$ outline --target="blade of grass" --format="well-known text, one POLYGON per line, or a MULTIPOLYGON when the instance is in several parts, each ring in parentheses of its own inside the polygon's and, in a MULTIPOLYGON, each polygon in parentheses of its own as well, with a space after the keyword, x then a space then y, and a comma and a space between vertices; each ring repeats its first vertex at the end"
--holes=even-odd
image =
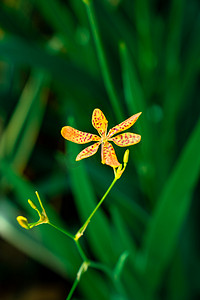
MULTIPOLYGON (((51 0, 47 2, 46 0, 36 0, 38 1, 33 1, 40 11, 44 17, 52 27, 55 31, 59 38, 65 46, 67 51, 67 56, 69 57, 78 64, 84 66, 88 70, 94 70, 95 62, 91 54, 91 47, 89 43, 89 32, 87 33, 85 28, 77 27, 76 20, 73 13, 69 8, 67 4, 61 3, 59 1, 51 0), (80 37, 85 34, 85 44, 80 42, 78 33, 80 33, 80 37), (92 68, 87 68, 89 64, 92 68), (89 51, 90 57, 88 54, 89 51)), ((80 14, 84 10, 80 8, 81 1, 78 1, 80 14)))
POLYGON ((170 271, 168 285, 168 290, 169 292, 166 299, 169 300, 186 300, 190 298, 191 296, 189 292, 187 276, 183 259, 179 247, 178 247, 174 256, 173 263, 172 267, 170 271))
POLYGON ((174 90, 167 87, 171 86, 172 87, 176 85, 180 74, 180 58, 181 36, 181 32, 183 19, 184 5, 182 0, 173 0, 171 2, 170 17, 169 15, 168 26, 169 26, 166 44, 166 49, 165 68, 166 76, 165 81, 166 89, 164 107, 165 112, 170 115, 174 113, 171 111, 177 103, 172 95, 174 90))
MULTIPOLYGON (((98 19, 105 36, 107 35, 107 39, 111 40, 112 45, 118 45, 119 41, 120 40, 124 40, 132 56, 135 60, 137 59, 136 50, 136 46, 137 42, 136 41, 135 34, 133 34, 134 26, 132 29, 130 26, 130 21, 127 17, 123 12, 124 11, 119 9, 112 10, 112 11, 108 9, 108 4, 104 1, 99 1, 96 3, 95 1, 96 12, 98 19), (104 18, 101 17, 104 16, 104 18)), ((129 12, 130 10, 130 4, 129 6, 129 12)))
POLYGON ((192 30, 192 33, 188 44, 189 44, 187 53, 185 58, 184 59, 185 63, 184 68, 188 72, 182 72, 183 76, 182 84, 181 87, 180 91, 181 95, 180 99, 178 103, 176 103, 176 111, 182 104, 181 98, 182 99, 184 99, 184 104, 189 97, 189 93, 198 79, 199 70, 200 62, 199 58, 200 48, 200 41, 199 37, 200 25, 200 18, 198 17, 195 21, 193 25, 194 30, 192 30))
POLYGON ((127 250, 127 251, 129 255, 129 259, 133 267, 135 267, 136 248, 136 246, 133 237, 131 237, 128 230, 126 225, 125 225, 123 220, 117 208, 113 206, 111 209, 112 219, 113 217, 113 222, 115 226, 118 233, 120 244, 121 251, 123 251, 127 250))
POLYGON ((43 76, 44 75, 40 76, 34 77, 34 76, 29 80, 27 84, 26 84, 18 103, 6 129, 5 130, 3 135, 1 139, 0 150, 0 155, 1 157, 6 156, 11 156, 9 155, 14 153, 13 152, 20 134, 22 130, 24 123, 27 117, 36 98, 35 97, 41 89, 41 81, 43 77, 43 76))
POLYGON ((38 186, 41 193, 48 196, 49 197, 53 197, 57 195, 61 195, 62 193, 70 191, 69 190, 69 179, 67 178, 66 177, 64 172, 57 171, 56 173, 50 174, 44 178, 43 178, 38 181, 37 182, 36 186, 38 186))
POLYGON ((155 64, 155 59, 153 51, 152 42, 151 26, 153 18, 153 14, 152 14, 150 2, 146 0, 135 0, 134 3, 133 16, 135 21, 135 25, 137 29, 138 41, 138 65, 140 69, 140 73, 143 78, 146 82, 147 88, 146 94, 148 95, 151 91, 152 75, 155 64))
POLYGON ((90 0, 84 2, 86 7, 87 12, 94 40, 99 61, 103 77, 104 83, 110 99, 113 110, 115 112, 118 122, 119 120, 120 123, 123 118, 123 110, 113 84, 109 68, 107 63, 102 44, 100 37, 93 6, 92 0, 90 0))
POLYGON ((164 113, 171 118, 163 118, 163 133, 161 143, 162 150, 160 151, 161 155, 166 157, 165 161, 163 165, 164 166, 163 171, 167 174, 171 159, 173 159, 173 148, 175 144, 176 132, 174 129, 177 118, 177 114, 179 113, 180 101, 182 102, 182 97, 180 91, 184 86, 181 79, 180 51, 181 45, 181 34, 184 8, 183 1, 180 0, 176 1, 171 1, 171 6, 169 18, 168 23, 168 33, 166 37, 165 58, 165 80, 164 103, 164 113), (164 130, 167 126, 168 130, 164 130), (170 150, 170 156, 168 154, 170 150))
POLYGON ((49 26, 50 24, 57 33, 62 36, 62 40, 66 46, 68 51, 70 55, 77 54, 78 49, 74 39, 75 35, 74 33, 75 29, 75 26, 73 18, 71 12, 67 9, 67 5, 65 5, 58 1, 53 0, 49 0, 48 2, 44 0, 34 0, 33 3, 40 11, 45 19, 47 19, 49 26))
POLYGON ((122 277, 127 284, 132 287, 132 291, 131 293, 129 292, 130 296, 134 297, 137 299, 142 299, 144 298, 144 294, 139 282, 138 278, 138 271, 136 268, 137 262, 136 264, 137 257, 138 259, 137 252, 137 248, 130 230, 127 226, 122 218, 121 213, 121 209, 119 212, 119 209, 113 206, 112 209, 111 213, 113 221, 113 223, 116 229, 117 233, 115 235, 117 234, 118 238, 117 239, 120 245, 116 244, 116 248, 117 246, 122 251, 126 250, 128 253, 127 263, 126 266, 123 271, 122 277), (129 281, 131 281, 131 285, 130 283, 129 281))
POLYGON ((83 7, 82 1, 78 0, 79 1, 71 0, 70 0, 70 4, 77 19, 78 19, 79 23, 78 27, 76 29, 75 36, 76 34, 77 47, 79 50, 79 54, 80 52, 80 47, 81 45, 82 60, 81 64, 85 63, 84 64, 89 71, 95 76, 99 76, 99 66, 98 62, 96 58, 96 54, 94 51, 93 43, 91 43, 91 36, 90 31, 88 27, 88 19, 87 14, 85 10, 83 7))
POLYGON ((144 251, 144 259, 143 274, 150 290, 154 292, 160 282, 163 273, 172 256, 174 249, 176 246, 178 234, 188 211, 192 197, 192 192, 196 183, 199 174, 200 164, 199 148, 200 142, 200 120, 199 120, 182 152, 182 153, 169 179, 166 184, 160 197, 158 203, 146 232, 143 251, 144 251))
POLYGON ((126 46, 123 42, 121 43, 120 44, 120 52, 122 68, 123 85, 124 85, 125 100, 129 113, 132 114, 136 112, 142 111, 144 113, 144 117, 142 117, 141 121, 138 126, 139 126, 140 130, 142 133, 143 141, 142 145, 146 146, 145 151, 145 156, 150 151, 149 147, 146 147, 150 144, 149 142, 151 139, 151 135, 145 114, 147 110, 144 93, 143 94, 142 88, 136 74, 135 68, 132 61, 131 60, 126 46))
POLYGON ((47 82, 50 80, 46 74, 41 74, 41 70, 38 75, 37 71, 34 77, 41 76, 40 86, 38 86, 38 89, 34 89, 35 94, 31 96, 36 99, 35 100, 26 121, 25 127, 23 131, 23 136, 22 134, 14 155, 13 161, 13 165, 15 169, 21 172, 23 171, 28 161, 34 147, 40 129, 44 114, 46 106, 48 93, 47 88, 47 82))
POLYGON ((38 30, 34 27, 32 22, 28 15, 12 7, 7 6, 3 3, 1 1, 0 20, 1 28, 10 33, 11 34, 21 36, 29 40, 32 38, 34 39, 38 39, 39 30, 38 30))
POLYGON ((78 93, 82 99, 83 95, 88 95, 88 89, 90 94, 96 99, 103 100, 105 96, 103 89, 97 80, 93 77, 88 74, 87 70, 84 70, 74 64, 67 61, 64 57, 53 54, 43 48, 37 44, 32 42, 27 42, 27 41, 17 37, 9 36, 5 35, 0 41, 0 56, 10 63, 14 63, 19 64, 23 66, 26 65, 48 71, 54 78, 57 81, 65 86, 72 95, 78 93), (77 90, 77 86, 79 87, 77 90))
POLYGON ((110 294, 110 290, 109 285, 110 285, 110 281, 105 274, 106 273, 100 273, 95 270, 91 268, 89 268, 87 272, 84 275, 79 284, 85 296, 85 299, 96 300, 105 300, 109 299, 110 294))
POLYGON ((40 72, 34 71, 31 76, 24 89, 22 93, 18 103, 7 126, 2 137, 0 145, 0 155, 4 156, 12 157, 12 161, 16 168, 22 171, 25 166, 28 159, 33 148, 41 123, 45 105, 45 98, 43 98, 47 96, 41 93, 46 85, 47 79, 46 75, 40 72))
MULTIPOLYGON (((136 69, 132 61, 128 52, 126 44, 122 41, 119 45, 120 54, 122 69, 122 77, 123 81, 125 98, 126 104, 129 110, 129 112, 137 112, 142 111, 142 112, 146 111, 146 106, 145 97, 140 83, 137 75, 136 74, 136 69)), ((147 123, 146 126, 147 128, 147 123)))
POLYGON ((138 173, 141 172, 141 164, 146 170, 144 176, 140 176, 140 178, 143 189, 151 200, 151 202, 154 202, 155 192, 156 188, 154 179, 151 175, 152 171, 155 167, 152 162, 153 162, 153 144, 150 142, 155 139, 155 137, 147 120, 147 106, 145 100, 145 96, 138 78, 136 74, 135 68, 128 52, 126 45, 122 41, 120 44, 120 53, 122 69, 123 85, 124 86, 125 100, 128 110, 131 116, 135 112, 143 111, 140 121, 136 125, 142 137, 142 141, 141 145, 142 151, 138 155, 137 159, 134 158, 134 163, 138 169, 138 173))
POLYGON ((180 6, 184 4, 180 1, 174 1, 174 9, 179 16, 177 17, 178 21, 174 21, 172 30, 175 30, 171 37, 168 54, 171 61, 167 61, 170 67, 166 66, 167 70, 169 68, 166 83, 165 99, 164 112, 167 115, 171 118, 163 118, 163 133, 161 141, 161 155, 166 157, 165 164, 166 174, 173 158, 173 151, 175 143, 176 133, 175 127, 178 119, 179 119, 180 109, 183 110, 187 105, 190 98, 189 94, 192 90, 197 80, 199 69, 197 62, 199 59, 200 46, 200 42, 198 36, 199 35, 200 23, 199 18, 195 19, 194 23, 192 27, 192 33, 187 46, 184 51, 185 54, 183 59, 184 63, 181 63, 180 51, 181 45, 178 44, 177 39, 179 42, 178 34, 181 29, 179 27, 181 23, 183 10, 184 9, 180 6), (165 130, 166 127, 169 130, 165 130))

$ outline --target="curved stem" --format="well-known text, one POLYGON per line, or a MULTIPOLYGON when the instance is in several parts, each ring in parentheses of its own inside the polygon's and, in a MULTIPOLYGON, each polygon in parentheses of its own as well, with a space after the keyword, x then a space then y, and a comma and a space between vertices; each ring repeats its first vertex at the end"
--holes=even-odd
POLYGON ((86 222, 87 223, 89 223, 91 219, 100 206, 103 202, 110 191, 114 185, 117 180, 116 178, 115 178, 108 189, 99 202, 93 211, 88 218, 86 222))
POLYGON ((57 226, 50 222, 47 223, 59 231, 66 235, 70 238, 74 240, 75 237, 73 237, 75 236, 71 234, 65 230, 57 226))
POLYGON ((89 267, 90 262, 88 262, 84 261, 80 267, 77 273, 77 275, 72 287, 66 300, 70 300, 76 287, 77 287, 78 283, 80 280, 82 275, 88 270, 88 265, 89 267))
POLYGON ((75 240, 78 240, 83 234, 92 218, 100 206, 103 202, 110 191, 114 185, 118 178, 115 177, 113 181, 101 199, 95 208, 87 219, 83 225, 78 231, 75 236, 75 240))
POLYGON ((76 278, 68 295, 66 299, 66 300, 70 300, 79 282, 78 278, 76 276, 76 278))
POLYGON ((78 240, 76 240, 74 235, 71 234, 65 230, 57 226, 52 223, 49 222, 48 224, 50 225, 61 232, 69 237, 74 240, 74 241, 76 245, 80 255, 84 262, 89 262, 89 261, 83 250, 80 245, 78 240))
POLYGON ((88 259, 80 245, 78 240, 74 239, 75 242, 80 255, 84 262, 89 262, 89 259, 88 259))

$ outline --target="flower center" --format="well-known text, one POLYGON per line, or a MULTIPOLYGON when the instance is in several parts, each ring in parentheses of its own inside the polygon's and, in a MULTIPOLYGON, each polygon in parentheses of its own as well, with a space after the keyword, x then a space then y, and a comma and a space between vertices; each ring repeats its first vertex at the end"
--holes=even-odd
POLYGON ((101 143, 103 143, 107 142, 108 139, 107 136, 102 136, 101 139, 101 143))

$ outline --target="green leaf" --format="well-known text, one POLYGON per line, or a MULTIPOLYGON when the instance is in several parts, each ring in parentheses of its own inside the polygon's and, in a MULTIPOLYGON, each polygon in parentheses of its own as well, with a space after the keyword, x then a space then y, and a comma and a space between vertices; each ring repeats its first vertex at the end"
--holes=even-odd
POLYGON ((13 163, 18 170, 23 170, 34 146, 40 127, 44 111, 46 100, 47 93, 43 93, 45 87, 48 79, 47 75, 41 72, 33 71, 27 83, 26 84, 13 113, 6 128, 3 133, 0 143, 0 155, 9 158, 13 163))
POLYGON ((39 45, 34 42, 30 41, 14 36, 9 36, 5 35, 0 41, 0 56, 10 63, 19 64, 23 66, 36 67, 40 69, 48 71, 53 78, 65 85, 65 90, 66 88, 73 93, 77 91, 77 86, 79 87, 78 92, 83 95, 84 94, 88 94, 88 89, 94 98, 101 99, 106 97, 100 85, 97 80, 90 76, 87 71, 84 70, 80 67, 70 62, 63 56, 51 53, 50 51, 43 48, 39 45))
POLYGON ((141 111, 142 115, 141 116, 136 124, 138 131, 142 136, 141 149, 140 153, 137 156, 138 159, 134 159, 134 163, 136 164, 139 174, 143 168, 146 169, 144 176, 141 176, 140 178, 143 188, 150 198, 153 198, 154 192, 153 192, 155 184, 151 175, 154 171, 155 167, 152 162, 153 152, 154 150, 151 141, 155 139, 155 134, 152 129, 148 121, 147 109, 147 105, 145 100, 145 96, 134 65, 128 52, 126 45, 122 41, 120 44, 120 51, 122 70, 122 74, 125 98, 125 102, 127 106, 130 115, 141 111))
POLYGON ((119 98, 114 85, 113 82, 110 71, 104 51, 99 32, 98 26, 96 20, 95 10, 94 9, 93 4, 90 0, 88 3, 89 4, 85 4, 93 36, 97 54, 99 61, 100 66, 101 68, 102 76, 104 81, 105 87, 109 96, 112 107, 114 112, 115 112, 117 119, 120 123, 123 118, 123 111, 122 106, 119 100, 119 98))
POLYGON ((116 264, 114 271, 114 275, 117 279, 119 278, 122 271, 125 263, 129 255, 128 251, 124 251, 120 256, 116 264))
POLYGON ((118 237, 119 244, 121 244, 117 247, 119 247, 121 251, 127 250, 127 253, 130 255, 130 259, 133 266, 135 266, 135 265, 136 246, 133 238, 130 234, 129 231, 122 218, 117 208, 113 207, 112 207, 111 211, 113 219, 114 225, 115 225, 118 237))
POLYGON ((192 198, 192 192, 199 176, 200 162, 199 148, 200 144, 200 120, 199 120, 182 152, 182 153, 175 167, 162 192, 154 212, 145 236, 144 249, 143 247, 144 261, 143 270, 145 279, 150 289, 154 291, 161 281, 162 275, 165 270, 167 265, 170 261, 177 243, 177 238, 188 211, 192 198))
POLYGON ((43 17, 47 19, 49 25, 51 25, 53 29, 62 35, 62 39, 66 45, 69 51, 76 52, 78 51, 78 47, 75 43, 75 37, 74 33, 75 27, 74 21, 70 12, 67 8, 67 6, 55 0, 49 0, 48 2, 44 0, 35 0, 37 1, 33 1, 35 6, 37 6, 41 13, 42 13, 43 17))
POLYGON ((175 254, 173 260, 173 264, 169 275, 168 290, 169 292, 166 298, 168 300, 186 300, 190 298, 189 293, 188 285, 187 274, 184 264, 184 262, 183 258, 181 254, 180 247, 178 247, 175 252, 175 254))

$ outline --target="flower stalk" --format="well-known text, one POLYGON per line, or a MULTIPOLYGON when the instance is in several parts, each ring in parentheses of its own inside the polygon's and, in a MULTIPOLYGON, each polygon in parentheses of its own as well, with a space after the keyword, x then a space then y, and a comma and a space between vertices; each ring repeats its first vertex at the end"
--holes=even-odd
POLYGON ((113 168, 114 172, 114 176, 115 176, 111 184, 101 199, 98 203, 94 210, 92 212, 83 225, 78 231, 75 236, 75 240, 78 240, 83 234, 91 220, 94 215, 105 199, 112 188, 116 182, 122 175, 125 170, 126 167, 128 162, 129 154, 129 150, 127 149, 124 154, 124 156, 123 161, 124 165, 122 169, 122 164, 120 164, 120 165, 117 169, 113 168))
MULTIPOLYGON (((103 157, 105 160, 101 161, 113 167, 114 174, 114 178, 109 187, 88 218, 75 235, 72 234, 49 221, 47 214, 37 191, 35 192, 40 206, 40 210, 29 198, 28 202, 32 209, 36 211, 39 217, 39 220, 33 223, 28 223, 27 217, 19 216, 17 218, 19 225, 26 229, 30 229, 41 224, 48 224, 61 232, 70 238, 75 242, 78 251, 83 261, 81 267, 80 267, 75 280, 69 293, 66 300, 70 300, 81 278, 82 274, 86 272, 89 266, 102 270, 113 278, 117 288, 120 288, 119 275, 123 266, 124 258, 120 260, 120 264, 118 264, 115 273, 116 276, 112 276, 114 273, 107 268, 97 263, 90 261, 87 257, 79 242, 80 237, 83 235, 89 223, 117 181, 122 175, 126 168, 129 157, 129 150, 127 149, 124 154, 123 160, 123 164, 119 163, 115 154, 115 153, 110 146, 106 150, 105 146, 114 134, 132 126, 140 115, 140 113, 133 116, 111 129, 107 136, 107 121, 102 112, 98 109, 95 109, 92 120, 94 126, 98 131, 101 137, 100 139, 103 146, 103 157)), ((99 141, 99 137, 94 135, 78 131, 68 126, 63 128, 61 132, 64 137, 76 143, 85 143, 88 138, 97 141, 99 141)), ((121 146, 133 145, 140 141, 140 137, 141 136, 129 133, 124 134, 111 139, 117 144, 121 146)), ((81 157, 84 158, 93 155, 93 152, 81 157)))

